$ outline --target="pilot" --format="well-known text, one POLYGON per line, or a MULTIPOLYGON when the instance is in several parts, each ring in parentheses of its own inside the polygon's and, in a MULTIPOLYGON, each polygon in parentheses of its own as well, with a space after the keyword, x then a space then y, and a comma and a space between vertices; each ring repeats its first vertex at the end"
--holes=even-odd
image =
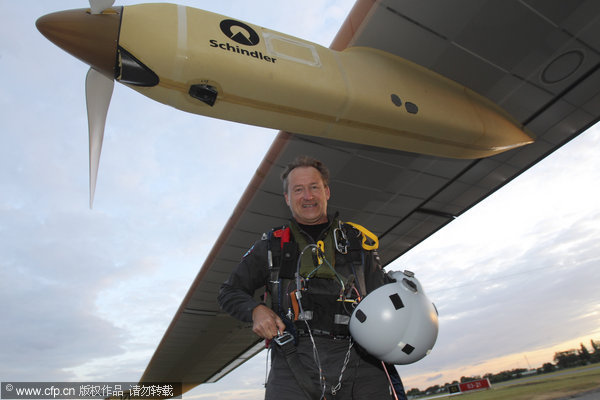
POLYGON ((390 280, 381 268, 376 249, 376 237, 360 225, 344 222, 336 216, 328 217, 327 206, 330 194, 328 169, 319 160, 306 156, 299 156, 285 168, 282 174, 284 197, 292 216, 288 224, 265 233, 248 251, 220 290, 218 300, 224 310, 241 321, 252 322, 254 333, 267 340, 271 353, 271 369, 267 380, 265 399, 382 399, 405 398, 404 389, 395 368, 369 355, 351 338, 348 328, 351 313, 359 300, 368 293, 390 280), (260 288, 266 294, 259 300, 253 296, 260 288))

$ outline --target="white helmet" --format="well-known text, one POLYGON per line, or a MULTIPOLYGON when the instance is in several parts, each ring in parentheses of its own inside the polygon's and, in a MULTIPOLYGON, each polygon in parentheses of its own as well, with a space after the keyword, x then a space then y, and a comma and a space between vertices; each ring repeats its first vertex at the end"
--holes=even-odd
POLYGON ((388 274, 397 281, 380 287, 367 295, 358 305, 351 317, 349 327, 352 337, 368 352, 379 359, 392 364, 409 364, 417 361, 428 355, 435 343, 438 333, 438 313, 434 305, 426 296, 419 282, 410 271, 401 272, 397 271, 388 274))

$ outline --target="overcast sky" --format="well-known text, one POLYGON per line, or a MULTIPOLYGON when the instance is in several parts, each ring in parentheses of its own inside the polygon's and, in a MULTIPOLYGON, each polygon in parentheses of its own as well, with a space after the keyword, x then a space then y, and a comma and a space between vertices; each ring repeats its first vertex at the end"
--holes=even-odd
MULTIPOLYGON (((138 380, 215 240, 277 132, 187 114, 152 101, 117 83, 109 112, 94 208, 88 208, 88 151, 84 83, 87 67, 43 38, 33 25, 39 16, 55 10, 86 7, 86 1, 0 1, 0 11, 5 18, 0 27, 0 219, 0 381, 134 381, 138 380)), ((600 129, 593 128, 493 195, 389 267, 414 270, 440 312, 440 336, 432 354, 414 365, 399 367, 407 388, 447 382, 465 375, 539 365, 551 360, 555 352, 600 338, 600 194, 597 188, 600 181, 600 129)), ((348 0, 295 2, 241 1, 216 2, 199 0, 179 2, 234 17, 328 46, 353 3, 348 0)), ((266 360, 263 353, 216 384, 203 385, 185 397, 261 399, 266 360)))

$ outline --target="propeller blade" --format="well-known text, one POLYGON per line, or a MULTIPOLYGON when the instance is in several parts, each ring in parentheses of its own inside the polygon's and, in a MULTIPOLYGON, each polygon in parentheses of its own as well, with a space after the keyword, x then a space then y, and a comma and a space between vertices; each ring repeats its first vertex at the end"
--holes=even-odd
POLYGON ((112 96, 114 85, 114 81, 108 78, 101 73, 90 67, 86 77, 86 98, 88 118, 89 136, 89 168, 90 190, 90 208, 92 208, 93 204, 95 190, 103 139, 106 119, 110 102, 112 96))
POLYGON ((89 1, 91 10, 91 14, 99 14, 106 9, 110 7, 114 4, 114 0, 91 0, 89 1))

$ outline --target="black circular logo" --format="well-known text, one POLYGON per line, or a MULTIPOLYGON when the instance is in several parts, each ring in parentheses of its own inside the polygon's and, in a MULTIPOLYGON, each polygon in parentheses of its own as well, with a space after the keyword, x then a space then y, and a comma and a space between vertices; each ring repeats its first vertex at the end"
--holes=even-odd
POLYGON ((235 20, 228 19, 221 21, 220 26, 221 31, 230 39, 240 44, 249 46, 253 46, 258 44, 260 40, 258 35, 256 31, 246 24, 235 20))

